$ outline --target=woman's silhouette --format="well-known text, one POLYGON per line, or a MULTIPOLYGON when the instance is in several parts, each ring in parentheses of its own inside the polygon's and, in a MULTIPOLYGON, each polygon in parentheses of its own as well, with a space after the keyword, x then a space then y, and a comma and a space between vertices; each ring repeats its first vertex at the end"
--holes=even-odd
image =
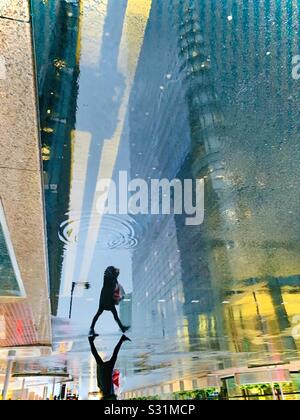
POLYGON ((126 341, 132 341, 123 334, 114 350, 112 358, 108 362, 103 362, 103 361, 98 353, 94 343, 96 336, 89 336, 89 341, 92 353, 96 361, 97 365, 97 380, 98 386, 102 394, 102 400, 116 400, 117 398, 114 391, 113 379, 114 369, 115 364, 117 360, 118 354, 121 348, 122 344, 126 341))
POLYGON ((119 326, 122 332, 124 333, 131 327, 124 326, 119 318, 118 313, 115 306, 117 303, 115 300, 114 294, 118 286, 118 278, 120 270, 112 266, 105 269, 103 287, 101 293, 98 311, 93 319, 90 329, 89 335, 92 336, 96 335, 95 332, 95 326, 99 318, 104 311, 111 311, 113 315, 115 320, 119 326))

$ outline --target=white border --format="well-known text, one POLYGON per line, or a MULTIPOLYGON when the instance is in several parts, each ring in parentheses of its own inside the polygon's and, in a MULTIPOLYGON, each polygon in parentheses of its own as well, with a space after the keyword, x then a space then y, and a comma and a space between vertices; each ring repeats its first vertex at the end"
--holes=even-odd
POLYGON ((21 295, 19 296, 14 295, 8 296, 1 296, 0 294, 0 298, 24 298, 26 297, 26 293, 21 276, 21 275, 17 261, 14 251, 8 227, 6 222, 4 209, 0 197, 0 221, 4 235, 4 237, 12 265, 15 275, 19 288, 21 295))

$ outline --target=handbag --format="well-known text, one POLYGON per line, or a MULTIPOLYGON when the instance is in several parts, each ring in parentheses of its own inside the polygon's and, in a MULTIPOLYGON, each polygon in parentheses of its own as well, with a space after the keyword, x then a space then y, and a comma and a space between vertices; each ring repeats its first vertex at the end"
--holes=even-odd
POLYGON ((113 372, 112 379, 113 385, 117 388, 121 387, 120 386, 120 371, 118 370, 114 370, 113 372))
POLYGON ((125 292, 123 286, 118 283, 114 292, 113 297, 113 298, 115 305, 119 305, 122 300, 123 300, 125 296, 125 292))

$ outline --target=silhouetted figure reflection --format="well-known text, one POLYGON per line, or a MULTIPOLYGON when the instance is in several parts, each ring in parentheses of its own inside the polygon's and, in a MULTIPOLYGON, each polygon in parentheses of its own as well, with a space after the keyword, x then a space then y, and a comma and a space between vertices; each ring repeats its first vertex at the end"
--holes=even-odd
POLYGON ((89 335, 91 336, 98 335, 95 332, 95 326, 99 318, 104 311, 111 311, 113 315, 115 320, 119 326, 122 332, 124 333, 131 327, 127 326, 124 326, 119 318, 117 310, 115 305, 118 305, 121 299, 119 287, 118 278, 120 271, 119 269, 111 266, 105 270, 103 287, 101 293, 99 305, 99 308, 92 322, 89 335))
POLYGON ((103 362, 103 361, 98 353, 94 343, 96 336, 89 336, 89 341, 92 353, 96 361, 97 365, 97 380, 98 386, 102 394, 102 400, 116 400, 117 398, 114 391, 113 379, 114 369, 117 360, 118 354, 121 348, 122 344, 126 341, 132 341, 123 334, 114 350, 112 358, 108 362, 103 362))

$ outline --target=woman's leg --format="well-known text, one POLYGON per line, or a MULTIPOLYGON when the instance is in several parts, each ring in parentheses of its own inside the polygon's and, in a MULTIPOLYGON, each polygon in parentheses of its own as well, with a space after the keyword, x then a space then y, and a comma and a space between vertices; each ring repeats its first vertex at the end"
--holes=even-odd
POLYGON ((124 327, 120 319, 119 318, 117 310, 115 306, 114 305, 111 309, 111 311, 115 320, 119 326, 122 332, 125 332, 126 331, 126 327, 124 327))
POLYGON ((127 341, 124 338, 124 336, 122 336, 119 341, 115 348, 111 360, 110 358, 110 362, 112 370, 114 369, 115 364, 117 360, 118 354, 124 341, 127 341))
POLYGON ((102 305, 100 305, 98 310, 95 316, 94 317, 90 328, 91 332, 93 332, 96 324, 99 318, 102 314, 104 310, 101 306, 102 305))
POLYGON ((128 337, 123 334, 114 350, 112 357, 110 360, 110 363, 112 371, 113 371, 115 364, 117 360, 118 354, 121 348, 122 344, 126 341, 131 341, 128 337))
POLYGON ((103 363, 103 361, 98 353, 94 343, 95 337, 95 336, 93 337, 89 337, 89 341, 91 349, 91 351, 98 365, 102 365, 103 363))

